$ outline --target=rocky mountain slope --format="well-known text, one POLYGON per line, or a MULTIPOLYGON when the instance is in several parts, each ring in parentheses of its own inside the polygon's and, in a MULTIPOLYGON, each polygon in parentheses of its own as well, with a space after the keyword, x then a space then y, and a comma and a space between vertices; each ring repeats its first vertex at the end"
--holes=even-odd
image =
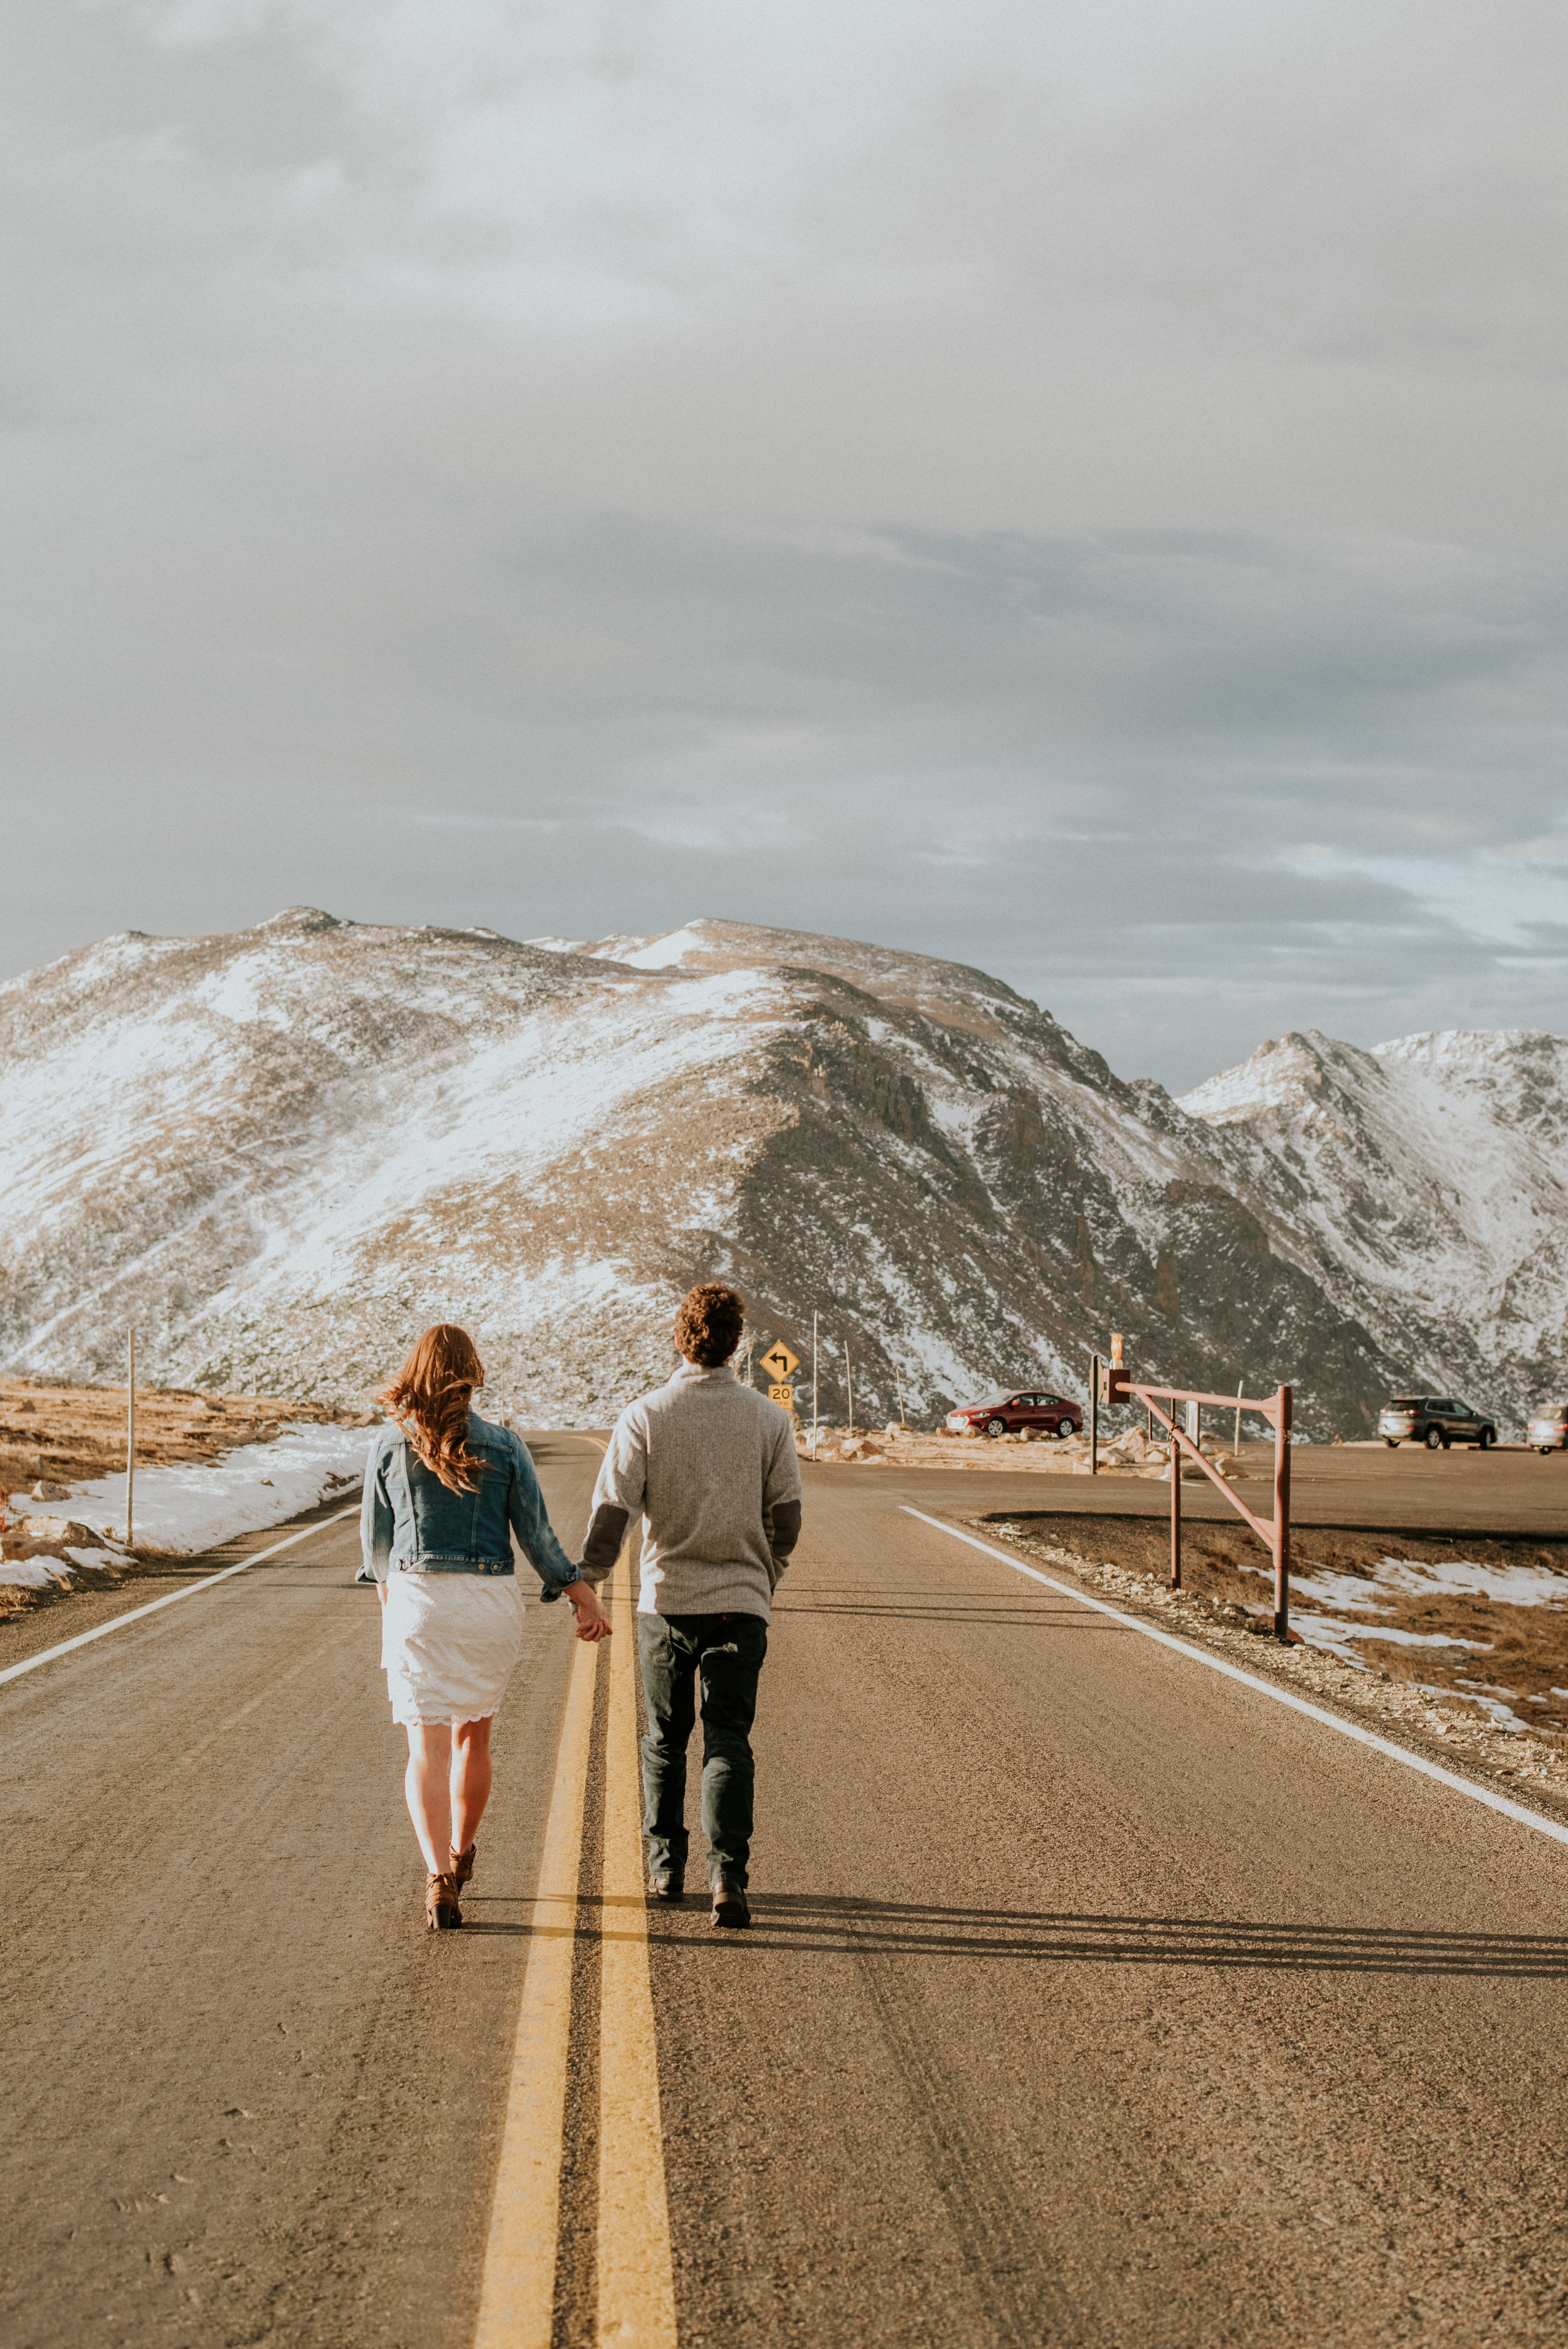
POLYGON ((1408 1363, 1408 1383, 1457 1392, 1517 1423, 1521 1399, 1543 1401, 1568 1382, 1568 1040, 1535 1030, 1422 1034, 1361 1050, 1314 1032, 1286 1035, 1182 1098, 1181 1108, 1211 1123, 1226 1144, 1236 1193, 1288 1237, 1293 1256, 1387 1353, 1408 1363))
POLYGON ((497 1400, 532 1422, 597 1423, 668 1366, 670 1306, 694 1277, 725 1275, 747 1290, 759 1333, 785 1336, 809 1362, 813 1310, 820 1316, 823 1409, 842 1413, 847 1347, 861 1416, 929 1415, 999 1379, 1083 1391, 1086 1350, 1119 1328, 1136 1361, 1173 1380, 1256 1391, 1294 1377, 1308 1432, 1358 1433, 1389 1386, 1457 1383, 1501 1406, 1512 1394, 1478 1370, 1489 1344, 1554 1381, 1549 1278, 1507 1255, 1564 1227, 1547 1179, 1549 1122, 1565 1097, 1555 1040, 1470 1040, 1495 1051, 1492 1076, 1469 1085, 1413 1045, 1370 1054, 1293 1038, 1178 1105, 1155 1085, 1123 1082, 1047 1014, 979 971, 848 941, 706 921, 661 939, 516 943, 487 932, 366 926, 296 908, 245 933, 195 940, 118 936, 0 988, 0 1355, 16 1370, 87 1378, 114 1374, 133 1320, 150 1375, 171 1382, 355 1399, 380 1379, 425 1321, 459 1317, 477 1331, 497 1400), (1456 1183, 1467 1135, 1485 1137, 1489 1216, 1481 1234, 1456 1183), (1510 1166, 1540 1164, 1532 1221, 1504 1213, 1510 1166))

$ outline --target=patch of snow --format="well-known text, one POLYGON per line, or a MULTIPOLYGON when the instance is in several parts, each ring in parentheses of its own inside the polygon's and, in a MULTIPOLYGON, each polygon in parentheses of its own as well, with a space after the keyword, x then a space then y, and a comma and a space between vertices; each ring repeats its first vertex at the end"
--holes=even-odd
POLYGON ((1497 1727, 1512 1732, 1522 1731, 1529 1726, 1528 1723, 1507 1703, 1491 1695, 1484 1695, 1466 1689, 1466 1701, 1482 1709, 1497 1727))
POLYGON ((704 950, 707 942, 688 926, 616 957, 634 968, 663 969, 684 961, 690 956, 704 950))
POLYGON ((1462 1691, 1462 1701, 1484 1712, 1496 1727, 1511 1732, 1526 1730, 1531 1725, 1504 1701, 1517 1692, 1497 1685, 1459 1681, 1453 1688, 1419 1682, 1416 1684, 1422 1693, 1451 1700, 1462 1691))
POLYGON ((1379 1604, 1376 1585, 1353 1575, 1315 1569, 1311 1575, 1291 1576, 1292 1601, 1299 1596, 1343 1612, 1385 1613, 1396 1610, 1379 1604))
POLYGON ((1439 1593, 1482 1597, 1512 1605, 1535 1606, 1568 1599, 1568 1578, 1547 1568, 1512 1565, 1489 1565, 1461 1559, 1430 1563, 1387 1557, 1379 1563, 1375 1587, 1418 1597, 1439 1593))
POLYGON ((1352 1642, 1370 1640, 1410 1648, 1429 1649, 1458 1649, 1480 1653, 1491 1651, 1492 1643, 1465 1640, 1443 1634, 1422 1634, 1377 1624, 1351 1624, 1334 1618, 1298 1614, 1293 1609, 1289 1621, 1305 1643, 1327 1650, 1346 1661, 1361 1662, 1352 1642))
MULTIPOLYGON (((139 1468, 135 1484, 135 1530, 139 1547, 193 1554, 206 1551, 241 1534, 283 1523, 341 1492, 346 1504, 360 1478, 376 1430, 288 1422, 273 1442, 242 1446, 218 1460, 139 1468)), ((125 1506, 124 1474, 72 1485, 73 1515, 123 1534, 125 1506)), ((61 1504, 33 1503, 19 1495, 11 1504, 15 1516, 57 1513, 61 1504)), ((103 1563, 103 1552, 72 1552, 78 1564, 103 1563)), ((23 1578, 7 1566, 6 1579, 23 1578)))
POLYGON ((59 1560, 41 1556, 30 1559, 0 1561, 0 1582, 24 1588, 44 1588, 54 1583, 68 1582, 69 1578, 59 1560))

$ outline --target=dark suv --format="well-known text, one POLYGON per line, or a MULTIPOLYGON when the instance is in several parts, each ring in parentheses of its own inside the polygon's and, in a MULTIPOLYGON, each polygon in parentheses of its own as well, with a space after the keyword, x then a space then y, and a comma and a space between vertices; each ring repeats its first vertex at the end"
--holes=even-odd
POLYGON ((1429 1450, 1447 1449, 1451 1442, 1468 1443, 1484 1450, 1497 1443, 1497 1427, 1455 1398, 1396 1399, 1385 1406, 1379 1416, 1377 1432, 1390 1449, 1408 1440, 1424 1444, 1429 1450))
POLYGON ((947 1415, 945 1425, 950 1432, 961 1433, 971 1426, 992 1437, 1022 1431, 1065 1438, 1081 1432, 1081 1408, 1070 1400, 1037 1391, 1001 1391, 977 1402, 957 1408, 947 1415))

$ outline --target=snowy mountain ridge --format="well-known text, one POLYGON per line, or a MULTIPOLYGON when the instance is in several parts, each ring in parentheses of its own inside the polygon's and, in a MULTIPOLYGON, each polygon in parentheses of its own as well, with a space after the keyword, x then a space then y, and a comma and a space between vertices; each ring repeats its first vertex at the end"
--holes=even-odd
POLYGON ((1407 1355, 1416 1387, 1431 1382, 1477 1388, 1511 1422, 1520 1417, 1518 1393, 1532 1399, 1564 1383, 1564 1273, 1568 1268, 1568 1040, 1542 1030, 1449 1031, 1401 1038, 1364 1050, 1311 1032, 1285 1036, 1182 1097, 1180 1107, 1212 1124, 1230 1146, 1238 1192, 1288 1226, 1295 1257, 1387 1350, 1407 1355))
POLYGON ((1291 1376, 1309 1432, 1359 1433, 1390 1387, 1453 1386, 1509 1422, 1563 1376, 1564 1191, 1556 1171, 1568 1099, 1568 1042, 1533 1034, 1405 1039, 1367 1052, 1313 1034, 1286 1036, 1177 1102, 1151 1082, 1126 1083, 1058 1023, 983 971, 855 941, 701 919, 661 937, 515 942, 490 931, 363 926, 297 907, 232 936, 167 940, 124 933, 0 987, 0 1349, 19 1369, 112 1378, 133 1320, 150 1375, 168 1382, 360 1397, 379 1381, 426 1320, 451 1316, 476 1329, 496 1397, 534 1423, 602 1424, 628 1395, 668 1372, 671 1306, 693 1278, 732 1277, 751 1299, 756 1327, 809 1358, 813 1310, 820 1316, 823 1409, 841 1411, 846 1346, 862 1413, 930 1415, 999 1380, 1083 1391, 1086 1350, 1122 1329, 1135 1361, 1171 1381, 1258 1392, 1291 1376))

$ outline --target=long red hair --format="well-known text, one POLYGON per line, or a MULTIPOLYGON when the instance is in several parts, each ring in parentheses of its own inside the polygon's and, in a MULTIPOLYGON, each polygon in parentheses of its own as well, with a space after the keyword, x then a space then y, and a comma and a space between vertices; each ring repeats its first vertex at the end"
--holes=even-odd
POLYGON ((453 1492, 472 1492, 486 1463, 469 1448, 469 1410, 473 1391, 484 1383, 485 1371, 470 1337, 459 1326, 444 1323, 428 1329, 415 1344, 398 1373, 376 1396, 397 1421, 425 1466, 453 1492))

